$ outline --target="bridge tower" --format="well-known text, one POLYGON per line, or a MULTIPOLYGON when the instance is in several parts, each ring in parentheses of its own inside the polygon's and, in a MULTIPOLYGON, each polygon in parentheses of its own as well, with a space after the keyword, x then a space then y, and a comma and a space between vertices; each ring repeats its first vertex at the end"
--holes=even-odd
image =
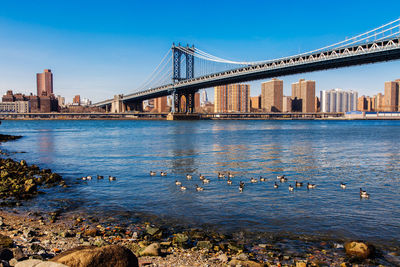
MULTIPOLYGON (((190 47, 188 46, 184 47, 180 45, 176 46, 173 44, 171 49, 172 49, 173 74, 172 78, 172 82, 175 83, 183 80, 190 79, 194 78, 194 53, 195 49, 194 46, 190 47), (185 77, 182 77, 181 67, 182 63, 182 57, 184 57, 185 71, 185 77)), ((183 92, 178 92, 174 89, 172 93, 172 113, 179 113, 184 111, 181 108, 181 99, 184 95, 186 99, 186 104, 185 113, 194 113, 194 95, 197 90, 192 92, 188 92, 182 93, 183 92)))

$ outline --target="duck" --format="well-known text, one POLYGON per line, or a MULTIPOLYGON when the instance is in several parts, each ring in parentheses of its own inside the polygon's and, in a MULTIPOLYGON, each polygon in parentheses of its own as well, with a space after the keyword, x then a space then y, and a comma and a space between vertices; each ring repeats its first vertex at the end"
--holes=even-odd
POLYGON ((281 176, 280 181, 282 183, 286 182, 287 180, 288 179, 283 176, 281 176))
POLYGON ((156 174, 156 172, 152 171, 150 171, 150 176, 155 176, 156 174))
POLYGON ((342 189, 346 189, 346 183, 341 183, 340 186, 342 189))
POLYGON ((160 175, 163 176, 167 176, 167 172, 160 172, 160 175))
POLYGON ((86 179, 88 180, 92 180, 92 176, 87 176, 86 179))
POLYGON ((186 187, 182 185, 181 184, 180 188, 182 191, 186 190, 186 187))
POLYGON ((234 178, 234 175, 228 172, 228 178, 234 178))
POLYGON ((199 176, 200 180, 206 179, 205 178, 205 176, 200 174, 199 176))
POLYGON ((183 184, 179 181, 177 180, 176 179, 175 184, 179 186, 183 184))
POLYGON ((295 185, 296 187, 300 187, 304 185, 303 184, 302 182, 295 181, 295 185))
POLYGON ((289 191, 293 191, 294 189, 295 188, 291 185, 289 185, 289 191))
POLYGON ((280 186, 275 182, 274 187, 276 189, 280 186))
POLYGON ((251 178, 250 181, 252 183, 257 183, 257 179, 253 178, 251 178))
POLYGON ((86 179, 87 181, 87 177, 82 177, 81 179, 85 181, 86 179))
POLYGON ((265 182, 266 180, 267 179, 261 176, 260 177, 260 182, 265 182))
POLYGON ((192 175, 188 174, 187 173, 186 177, 189 181, 190 180, 192 179, 192 175))
POLYGON ((104 178, 105 177, 101 175, 97 175, 97 179, 99 180, 104 178))
POLYGON ((360 198, 369 198, 369 194, 365 191, 362 190, 362 188, 360 188, 360 198))
POLYGON ((205 178, 203 180, 203 184, 209 183, 211 181, 209 179, 205 178))
POLYGON ((278 174, 277 179, 280 180, 285 178, 285 175, 281 175, 279 176, 278 174))
POLYGON ((312 189, 316 188, 316 185, 314 184, 307 183, 307 189, 312 189))
POLYGON ((239 188, 239 192, 242 192, 245 185, 245 183, 241 181, 240 180, 239 188))
POLYGON ((113 176, 109 176, 109 181, 115 181, 116 179, 117 178, 113 176))
POLYGON ((232 179, 231 181, 228 177, 227 183, 228 185, 232 185, 232 179))
POLYGON ((203 191, 204 189, 205 188, 201 187, 196 184, 196 191, 203 191))
POLYGON ((224 179, 225 177, 226 176, 221 173, 218 173, 218 178, 220 179, 224 179))

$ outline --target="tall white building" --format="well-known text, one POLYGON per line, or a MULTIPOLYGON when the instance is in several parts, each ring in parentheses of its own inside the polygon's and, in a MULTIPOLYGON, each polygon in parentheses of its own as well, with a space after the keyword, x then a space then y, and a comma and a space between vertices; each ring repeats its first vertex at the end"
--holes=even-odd
POLYGON ((321 108, 321 112, 340 112, 355 111, 357 108, 358 92, 350 90, 351 91, 345 91, 341 89, 334 89, 330 90, 325 90, 321 91, 320 96, 321 108))

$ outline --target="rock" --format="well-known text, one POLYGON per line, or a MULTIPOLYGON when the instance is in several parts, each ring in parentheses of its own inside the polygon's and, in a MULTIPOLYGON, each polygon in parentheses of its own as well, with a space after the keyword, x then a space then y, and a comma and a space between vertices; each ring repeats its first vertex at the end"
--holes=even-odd
POLYGON ((0 248, 9 248, 13 245, 13 241, 10 237, 0 234, 0 248))
POLYGON ((112 245, 99 248, 91 246, 92 247, 78 247, 64 252, 51 259, 51 261, 64 264, 71 267, 88 267, 92 266, 111 267, 132 267, 139 266, 137 257, 128 249, 124 247, 117 245, 112 245))
POLYGON ((212 245, 210 241, 198 241, 197 243, 197 247, 201 249, 211 249, 212 247, 212 245))
POLYGON ((17 263, 15 266, 16 267, 69 267, 63 264, 47 261, 43 261, 35 259, 31 259, 23 261, 17 263))
POLYGON ((160 254, 160 244, 158 243, 153 243, 145 248, 140 254, 140 256, 159 256, 160 254))
POLYGON ((217 257, 218 259, 219 260, 224 263, 228 262, 228 256, 224 253, 222 254, 217 257))
POLYGON ((147 233, 148 234, 152 236, 156 234, 156 233, 160 231, 160 229, 155 227, 147 227, 146 231, 147 233))
POLYGON ((12 250, 13 254, 13 256, 17 261, 21 261, 20 260, 25 258, 26 257, 21 248, 17 247, 18 248, 13 248, 12 250))
POLYGON ((3 260, 8 261, 13 258, 13 252, 11 250, 4 248, 6 249, 0 249, 0 260, 3 260))
POLYGON ((44 251, 44 248, 38 244, 34 243, 33 243, 30 248, 31 248, 32 251, 36 253, 41 252, 39 251, 44 251))
POLYGON ((91 236, 89 237, 95 237, 98 233, 97 229, 93 228, 89 228, 91 229, 87 229, 84 233, 84 236, 89 236, 87 237, 91 236))
POLYGON ((242 261, 247 261, 248 259, 248 255, 244 253, 240 253, 237 257, 236 255, 236 259, 242 261))
POLYGON ((307 266, 306 262, 301 261, 297 261, 296 263, 296 267, 306 267, 307 266))
POLYGON ((252 267, 263 267, 264 265, 254 261, 246 260, 248 261, 243 261, 235 259, 233 259, 227 264, 230 266, 235 266, 252 267))
POLYGON ((367 244, 363 242, 351 241, 353 242, 346 242, 344 248, 345 246, 346 254, 349 256, 361 260, 366 259, 372 256, 375 250, 375 248, 371 245, 367 244))
POLYGON ((30 229, 26 229, 23 231, 23 235, 25 238, 29 238, 32 237, 36 235, 36 232, 34 230, 30 229))
POLYGON ((18 262, 18 260, 14 258, 13 258, 9 261, 9 265, 11 266, 15 266, 18 262))
POLYGON ((175 235, 173 239, 174 242, 177 243, 184 243, 188 241, 188 237, 187 235, 182 233, 179 233, 175 235))

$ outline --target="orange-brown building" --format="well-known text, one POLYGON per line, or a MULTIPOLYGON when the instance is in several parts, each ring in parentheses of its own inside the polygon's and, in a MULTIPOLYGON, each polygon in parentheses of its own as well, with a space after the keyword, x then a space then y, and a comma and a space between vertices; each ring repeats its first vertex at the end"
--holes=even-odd
POLYGON ((218 113, 219 112, 250 112, 250 85, 246 84, 229 84, 231 85, 226 85, 214 87, 214 102, 215 100, 214 107, 214 112, 218 113))
POLYGON ((399 96, 399 82, 393 81, 389 81, 391 82, 385 82, 384 91, 385 99, 384 110, 389 112, 398 111, 399 101, 398 102, 399 96))
POLYGON ((295 83, 292 84, 292 100, 294 100, 297 102, 302 102, 295 105, 297 106, 298 108, 299 106, 299 110, 293 110, 296 111, 300 111, 305 113, 308 112, 315 112, 315 81, 300 79, 299 82, 295 83), (301 105, 301 110, 300 108, 301 105))
POLYGON ((170 107, 167 104, 167 96, 162 97, 156 98, 154 100, 154 109, 152 111, 156 113, 163 113, 168 112, 170 111, 170 107))
POLYGON ((73 103, 79 105, 80 105, 81 101, 80 99, 80 95, 75 95, 73 99, 73 103))
POLYGON ((255 97, 251 97, 250 100, 250 108, 251 112, 257 112, 261 111, 261 95, 255 97))
POLYGON ((271 81, 265 82, 261 84, 261 107, 263 111, 270 112, 282 112, 283 108, 283 81, 278 79, 272 79, 271 81))
POLYGON ((52 74, 50 69, 45 69, 43 73, 37 73, 37 96, 49 96, 53 94, 53 74, 52 74))

